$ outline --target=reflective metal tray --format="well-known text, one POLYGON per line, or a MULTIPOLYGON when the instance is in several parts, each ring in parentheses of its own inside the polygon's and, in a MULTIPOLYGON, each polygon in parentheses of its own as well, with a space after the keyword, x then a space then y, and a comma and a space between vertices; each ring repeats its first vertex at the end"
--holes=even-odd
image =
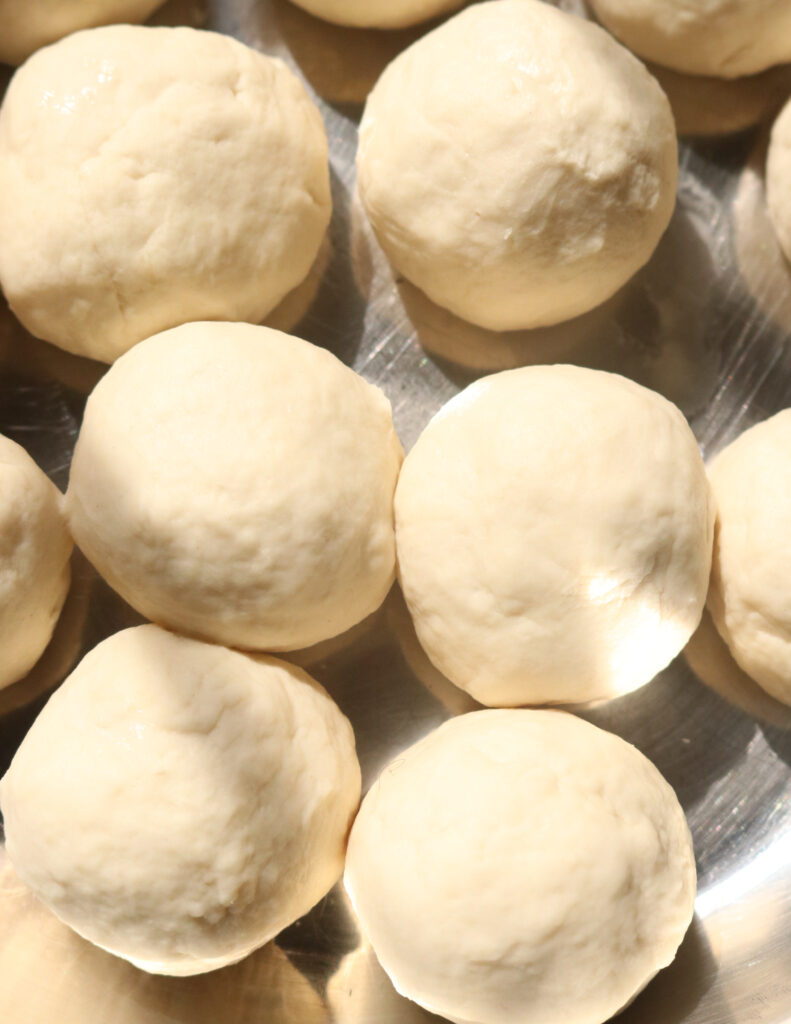
MULTIPOLYGON (((791 403, 791 271, 780 255, 765 214, 762 176, 767 122, 791 89, 791 70, 785 67, 733 84, 661 72, 683 134, 678 209, 650 265, 603 307, 558 328, 496 335, 464 324, 391 275, 353 196, 356 129, 364 97, 386 62, 428 27, 393 33, 361 32, 325 25, 283 0, 170 0, 153 21, 216 28, 285 59, 306 81, 323 111, 330 139, 334 211, 330 234, 311 277, 277 312, 275 323, 330 349, 387 392, 406 449, 440 405, 480 373, 528 363, 566 361, 619 371, 667 395, 687 413, 705 454, 710 455, 744 428, 791 403)), ((695 921, 676 959, 619 1019, 626 1024, 781 1024, 791 1021, 791 711, 767 697, 739 672, 706 620, 683 656, 644 689, 579 713, 632 741, 654 761, 679 794, 693 831, 700 873, 695 921)), ((359 935, 340 886, 272 944, 233 968, 191 980, 150 977, 81 941, 34 902, 3 862, 0 873, 0 1018, 10 1024, 254 1024, 418 1024, 435 1019, 396 994, 359 935)), ((432 669, 417 643, 397 589, 381 610, 350 633, 294 656, 330 690, 355 727, 365 786, 391 756, 451 715, 476 706, 432 669)), ((3 307, 0 311, 0 430, 22 443, 63 488, 86 394, 104 369, 30 338, 3 307)), ((84 650, 139 618, 76 556, 73 590, 53 643, 28 680, 0 693, 0 771, 4 768, 50 691, 84 650)), ((560 0, 562 6, 580 13, 583 0, 560 0)))

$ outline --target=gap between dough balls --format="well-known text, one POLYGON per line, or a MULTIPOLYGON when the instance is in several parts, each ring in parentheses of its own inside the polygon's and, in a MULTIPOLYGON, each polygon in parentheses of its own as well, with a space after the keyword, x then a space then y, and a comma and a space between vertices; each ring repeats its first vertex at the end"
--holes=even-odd
POLYGON ((703 462, 694 436, 681 412, 662 396, 619 375, 572 366, 532 366, 481 378, 456 396, 432 419, 405 460, 396 490, 395 507, 399 580, 421 644, 436 668, 482 703, 492 706, 581 702, 618 696, 646 683, 678 654, 698 625, 705 601, 710 571, 714 512, 703 462))
POLYGON ((112 587, 144 616, 169 628, 230 646, 271 651, 303 648, 343 632, 375 610, 385 598, 395 576, 393 496, 403 452, 394 430, 388 398, 329 352, 300 339, 257 325, 207 322, 182 325, 136 345, 110 368, 89 397, 72 462, 65 509, 77 544, 112 587))
POLYGON ((385 70, 369 96, 360 128, 357 162, 359 195, 377 238, 393 267, 440 305, 471 322, 493 330, 532 328, 570 319, 604 302, 648 261, 669 222, 675 203, 678 164, 675 126, 667 97, 643 65, 601 28, 537 0, 493 0, 468 7, 405 50, 385 70))
POLYGON ((348 830, 360 799, 360 773, 351 725, 317 682, 296 667, 269 657, 249 655, 183 638, 147 624, 112 635, 90 652, 47 703, 22 743, 0 785, 8 855, 18 876, 58 917, 85 938, 145 970, 159 974, 188 975, 210 971, 243 958, 309 910, 330 889, 342 871, 348 830))
POLYGON ((297 77, 279 60, 264 55, 228 36, 185 28, 158 28, 126 25, 85 30, 35 54, 14 75, 0 109, 0 283, 14 313, 31 333, 74 353, 109 362, 147 336, 184 322, 208 319, 259 322, 308 274, 326 231, 331 211, 327 139, 321 116, 297 77))

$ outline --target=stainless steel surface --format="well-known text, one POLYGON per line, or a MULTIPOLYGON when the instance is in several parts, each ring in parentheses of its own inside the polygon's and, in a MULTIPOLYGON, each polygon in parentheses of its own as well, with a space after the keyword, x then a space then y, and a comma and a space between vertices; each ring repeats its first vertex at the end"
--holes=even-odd
MULTIPOLYGON (((768 118, 791 87, 788 68, 740 84, 697 81, 674 74, 668 85, 684 130, 700 133, 682 142, 678 210, 652 261, 625 289, 600 309, 558 328, 497 336, 462 323, 392 276, 368 232, 354 197, 353 156, 361 102, 385 62, 426 28, 392 34, 360 32, 325 25, 283 0, 187 0, 167 4, 156 20, 196 24, 230 33, 287 60, 315 92, 330 135, 334 212, 328 244, 311 282, 279 315, 295 332, 332 350, 387 392, 393 405, 397 427, 407 449, 435 410, 482 371, 533 362, 568 361, 620 371, 674 399, 690 418, 705 453, 710 455, 739 431, 791 402, 791 271, 780 256, 763 208, 762 160, 765 130, 746 126, 768 118)), ((660 975, 620 1018, 625 1024, 783 1024, 791 1020, 791 710, 773 702, 738 671, 707 621, 684 655, 643 690, 580 713, 637 744, 658 766, 679 793, 693 832, 700 867, 696 919, 674 965, 660 975)), ((5 864, 0 872, 0 1018, 14 1024, 61 1022, 216 1024, 313 1024, 416 1024, 434 1019, 395 993, 358 935, 340 886, 268 948, 238 966, 202 979, 149 978, 77 939, 26 896, 5 864)), ((328 687, 354 724, 366 786, 390 757, 450 715, 475 706, 431 667, 417 644, 400 596, 395 590, 378 613, 345 636, 294 656, 328 687)), ((0 313, 0 430, 24 444, 58 484, 65 487, 70 454, 86 396, 103 369, 31 339, 4 309, 0 313)), ((138 618, 78 559, 74 591, 53 647, 28 680, 0 694, 0 770, 4 766, 49 692, 83 650, 138 618)), ((581 0, 566 0, 560 5, 579 11, 581 0)))

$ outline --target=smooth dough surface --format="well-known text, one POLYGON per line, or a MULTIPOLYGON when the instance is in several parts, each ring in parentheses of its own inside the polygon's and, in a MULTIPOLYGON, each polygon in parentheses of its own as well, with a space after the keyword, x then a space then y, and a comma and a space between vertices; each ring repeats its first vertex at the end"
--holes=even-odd
POLYGON ((669 221, 676 201, 677 147, 673 117, 664 93, 642 64, 598 27, 537 0, 494 0, 469 7, 409 47, 387 67, 369 97, 361 125, 357 165, 360 196, 378 240, 393 266, 437 303, 469 321, 494 330, 536 327, 569 319, 605 301, 648 260, 669 221))
POLYGON ((465 0, 294 0, 295 3, 317 17, 343 25, 365 28, 399 28, 418 23, 451 11, 462 6, 465 0))
POLYGON ((394 578, 395 549, 392 502, 402 454, 386 397, 327 351, 288 335, 247 324, 186 324, 140 343, 111 368, 89 398, 72 463, 65 507, 76 543, 110 584, 144 616, 179 631, 234 646, 272 651, 304 647, 343 632, 380 606, 394 578))
POLYGON ((452 719, 396 758, 367 794, 351 832, 344 880, 363 930, 400 993, 459 1024, 600 1024, 626 1005, 657 971, 671 962, 692 918, 696 886, 695 863, 689 830, 676 796, 654 766, 630 744, 562 711, 479 711, 452 719))
POLYGON ((18 875, 62 920, 91 941, 151 972, 183 975, 205 972, 244 957, 308 910, 327 892, 342 870, 348 828, 359 801, 360 777, 351 725, 321 687, 301 670, 272 658, 252 656, 186 639, 148 625, 116 633, 89 653, 44 708, 24 740, 0 786, 8 854, 18 875))
POLYGON ((0 688, 22 679, 34 665, 48 644, 67 594, 70 578, 69 560, 73 546, 62 511, 62 496, 23 448, 0 434, 0 688))
POLYGON ((629 691, 648 681, 679 652, 701 619, 711 562, 713 512, 704 466, 693 435, 680 411, 663 397, 618 375, 570 366, 534 366, 481 378, 448 403, 431 421, 404 462, 395 497, 397 548, 400 580, 421 644, 438 669, 484 704, 499 706, 587 701, 629 691))
POLYGON ((319 249, 331 212, 326 135, 320 115, 300 82, 281 61, 263 55, 225 35, 185 28, 113 26, 81 31, 34 55, 13 77, 0 112, 0 283, 14 312, 31 333, 75 353, 110 362, 141 339, 179 323, 204 319, 260 321, 307 273, 319 249))
POLYGON ((718 454, 708 469, 717 512, 712 573, 708 603, 715 625, 742 669, 776 699, 791 705, 791 609, 787 598, 791 573, 791 546, 788 539, 791 526, 791 410, 785 410, 749 429, 718 454))
POLYGON ((778 117, 773 127, 767 156, 766 177, 767 202, 772 223, 782 250, 787 260, 791 263, 791 100, 789 100, 778 117))
POLYGON ((589 0, 592 9, 601 22, 626 45, 641 57, 686 73, 731 78, 757 73, 773 65, 791 60, 791 4, 786 0, 589 0))
POLYGON ((0 0, 0 61, 12 64, 20 64, 36 50, 80 29, 114 23, 142 22, 165 0, 0 0))

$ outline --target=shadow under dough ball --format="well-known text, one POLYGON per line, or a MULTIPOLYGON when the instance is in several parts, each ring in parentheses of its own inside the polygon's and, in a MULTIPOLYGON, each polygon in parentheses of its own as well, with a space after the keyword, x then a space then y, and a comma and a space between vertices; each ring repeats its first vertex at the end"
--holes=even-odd
POLYGON ((228 36, 186 28, 127 26, 86 29, 34 55, 13 77, 0 110, 0 283, 13 311, 31 333, 72 352, 109 362, 147 336, 184 322, 204 319, 261 321, 308 272, 319 250, 331 213, 327 140, 321 116, 298 79, 281 61, 263 55, 228 36))
POLYGON ((599 27, 537 0, 494 0, 469 7, 409 47, 387 67, 368 98, 361 125, 357 160, 359 193, 377 239, 394 268, 438 303, 468 321, 498 331, 542 326, 568 320, 604 302, 649 259, 673 212, 677 177, 677 143, 671 110, 663 91, 641 63, 599 27))

